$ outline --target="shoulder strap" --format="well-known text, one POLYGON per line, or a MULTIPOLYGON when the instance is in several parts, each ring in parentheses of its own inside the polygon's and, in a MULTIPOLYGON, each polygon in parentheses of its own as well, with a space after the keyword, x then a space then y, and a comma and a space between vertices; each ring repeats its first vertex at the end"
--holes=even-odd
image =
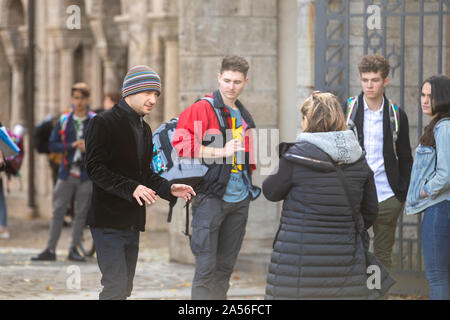
POLYGON ((60 118, 60 123, 61 131, 64 132, 65 132, 68 124, 68 121, 70 117, 71 113, 67 113, 63 114, 60 118))
POLYGON ((389 99, 389 108, 390 128, 392 133, 393 139, 393 147, 396 158, 398 158, 397 151, 396 143, 398 139, 398 137, 400 126, 400 121, 399 108, 393 101, 389 99))
POLYGON ((212 108, 215 113, 220 125, 221 129, 226 129, 226 128, 220 109, 215 107, 214 104, 214 99, 210 97, 204 97, 198 100, 204 100, 208 102, 212 108))
POLYGON ((342 185, 347 198, 347 199, 352 211, 352 215, 356 228, 357 232, 361 234, 365 231, 361 229, 361 218, 362 218, 355 208, 353 198, 352 200, 350 189, 341 168, 333 161, 333 164, 337 173, 339 179, 342 185))
POLYGON ((358 106, 358 96, 353 96, 348 99, 347 106, 347 112, 346 119, 347 125, 348 125, 350 121, 350 119, 353 123, 357 112, 358 106))

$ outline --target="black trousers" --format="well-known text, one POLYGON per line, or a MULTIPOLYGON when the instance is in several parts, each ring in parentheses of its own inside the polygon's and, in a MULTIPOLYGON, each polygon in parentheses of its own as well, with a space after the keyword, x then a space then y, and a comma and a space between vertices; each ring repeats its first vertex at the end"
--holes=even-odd
POLYGON ((99 296, 99 300, 124 300, 131 295, 138 256, 139 246, 139 231, 131 230, 122 230, 103 228, 91 228, 91 230, 97 255, 97 259, 100 270, 102 274, 101 282, 103 289, 99 296))
POLYGON ((193 213, 191 247, 192 252, 195 257, 195 273, 192 285, 191 300, 226 300, 229 287, 229 281, 232 273, 244 238, 248 215, 250 199, 249 197, 238 203, 228 203, 214 196, 207 196, 198 203, 193 203, 193 213))

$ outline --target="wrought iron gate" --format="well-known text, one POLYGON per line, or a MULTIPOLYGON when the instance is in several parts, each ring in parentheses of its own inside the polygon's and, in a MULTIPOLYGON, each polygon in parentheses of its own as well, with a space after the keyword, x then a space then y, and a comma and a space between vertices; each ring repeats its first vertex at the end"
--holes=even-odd
MULTIPOLYGON (((450 62, 450 51, 445 55, 444 50, 449 46, 450 22, 447 17, 450 13, 450 0, 353 0, 315 0, 315 86, 318 90, 333 92, 343 101, 348 97, 359 93, 359 74, 356 67, 363 55, 370 53, 378 53, 390 59, 391 77, 397 84, 397 89, 392 92, 401 108, 405 107, 406 97, 411 101, 412 94, 407 94, 405 88, 409 86, 414 94, 412 109, 406 109, 410 122, 412 142, 415 148, 414 141, 422 134, 423 122, 419 91, 425 76, 444 73, 445 59, 450 62), (411 84, 411 77, 415 77, 418 81, 411 84), (409 72, 412 67, 415 71, 413 75, 409 72), (444 34, 444 27, 449 31, 444 34), (413 123, 410 118, 417 118, 413 123), (404 77, 408 71, 408 78, 404 77)), ((421 252, 421 219, 420 214, 412 218, 401 215, 398 225, 396 244, 394 251, 394 270, 401 272, 419 273, 423 275, 423 264, 421 252)))

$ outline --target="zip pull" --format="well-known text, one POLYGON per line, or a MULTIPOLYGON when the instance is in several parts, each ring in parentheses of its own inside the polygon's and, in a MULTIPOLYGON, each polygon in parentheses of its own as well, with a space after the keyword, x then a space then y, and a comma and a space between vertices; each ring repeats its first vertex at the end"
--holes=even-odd
POLYGON ((141 128, 145 127, 143 125, 143 117, 139 117, 141 126, 141 128))

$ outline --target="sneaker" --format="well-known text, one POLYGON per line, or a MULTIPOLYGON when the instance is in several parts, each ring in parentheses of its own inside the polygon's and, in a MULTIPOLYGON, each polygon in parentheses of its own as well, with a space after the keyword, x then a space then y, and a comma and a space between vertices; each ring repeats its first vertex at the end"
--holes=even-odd
POLYGON ((4 231, 0 232, 0 239, 1 239, 5 240, 10 239, 10 235, 8 231, 5 229, 4 231))
POLYGON ((56 259, 56 254, 52 252, 50 252, 47 248, 46 250, 39 254, 32 257, 31 260, 34 261, 55 261, 56 259))
POLYGON ((71 248, 69 251, 68 260, 79 262, 86 262, 86 261, 85 257, 81 256, 78 251, 77 248, 71 248))

